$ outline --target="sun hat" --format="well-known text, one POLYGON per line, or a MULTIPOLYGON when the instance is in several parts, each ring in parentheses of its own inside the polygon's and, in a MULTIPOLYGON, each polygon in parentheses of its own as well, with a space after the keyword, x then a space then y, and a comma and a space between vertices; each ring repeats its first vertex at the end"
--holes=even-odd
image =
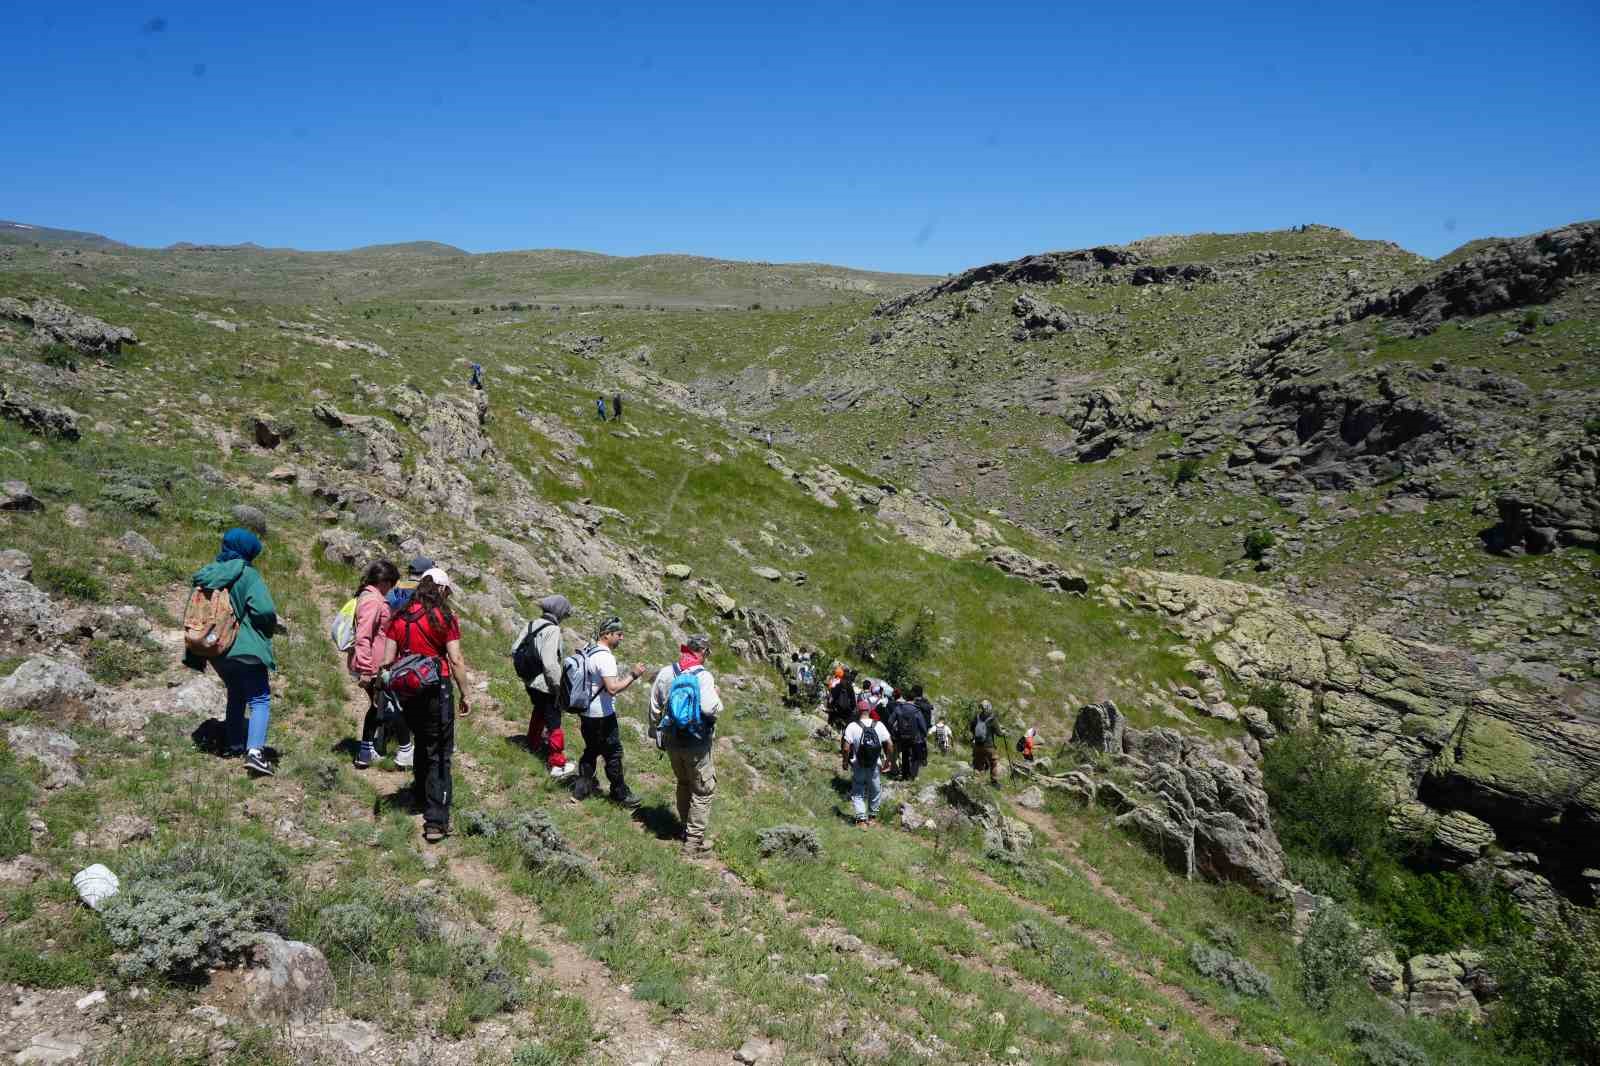
POLYGON ((420 576, 424 579, 431 579, 435 585, 447 589, 452 588, 451 580, 443 569, 433 565, 420 576))

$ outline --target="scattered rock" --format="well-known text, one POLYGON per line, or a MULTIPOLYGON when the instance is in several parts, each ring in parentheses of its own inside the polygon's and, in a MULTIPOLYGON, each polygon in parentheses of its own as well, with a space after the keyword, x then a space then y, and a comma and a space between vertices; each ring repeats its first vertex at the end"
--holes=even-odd
POLYGON ((46 772, 45 787, 51 790, 81 785, 83 781, 74 760, 80 746, 71 737, 58 731, 31 725, 11 725, 6 728, 9 746, 17 755, 31 757, 42 764, 46 772))
POLYGON ((761 1037, 750 1037, 734 1052, 734 1060, 744 1066, 761 1066, 781 1059, 781 1050, 768 1040, 761 1037))
POLYGON ((14 480, 0 482, 0 511, 21 512, 32 512, 44 510, 44 504, 34 496, 25 482, 14 480))
POLYGON ((667 564, 663 569, 666 576, 679 580, 687 580, 692 574, 692 569, 689 565, 680 563, 667 564))
POLYGON ((32 576, 33 566, 31 557, 20 549, 8 548, 0 551, 0 575, 5 575, 17 578, 25 582, 30 581, 32 576))
POLYGON ((0 569, 0 644, 19 646, 50 643, 66 634, 67 626, 60 612, 48 596, 28 581, 0 569))
POLYGON ((88 1037, 74 1033, 58 1035, 51 1032, 34 1035, 28 1045, 14 1056, 13 1061, 18 1064, 45 1064, 75 1062, 80 1060, 87 1052, 88 1037))
POLYGON ((263 538, 268 535, 269 521, 267 515, 260 509, 250 505, 240 504, 233 507, 230 512, 235 522, 263 538))
POLYGON ((776 582, 782 580, 782 572, 774 568, 765 566, 752 567, 752 573, 756 576, 772 582, 776 582))
POLYGON ((0 319, 8 319, 32 326, 35 337, 66 344, 86 355, 117 354, 124 343, 138 344, 137 337, 131 329, 111 326, 99 319, 76 311, 57 300, 47 297, 35 299, 30 306, 14 298, 0 298, 0 319))
POLYGON ((65 407, 55 407, 35 402, 23 393, 4 384, 0 384, 0 418, 15 422, 36 435, 74 441, 79 440, 81 435, 77 413, 65 407))
POLYGON ((240 977, 244 1010, 257 1021, 274 1022, 309 1020, 332 1002, 335 990, 334 980, 326 959, 316 947, 302 942, 286 940, 272 933, 264 933, 254 952, 253 966, 240 977))
POLYGON ((296 427, 291 423, 263 413, 255 415, 251 420, 250 431, 257 445, 265 449, 274 449, 294 435, 296 427))
POLYGON ((97 693, 97 685, 82 668, 72 662, 35 655, 27 660, 10 675, 0 680, 0 708, 39 711, 54 719, 60 719, 87 710, 97 693))
POLYGON ((136 531, 128 530, 118 539, 117 544, 127 554, 150 561, 159 561, 166 558, 150 541, 136 531))
POLYGON ((54 871, 45 862, 30 854, 23 854, 0 863, 0 884, 17 887, 25 887, 43 879, 51 877, 54 871))

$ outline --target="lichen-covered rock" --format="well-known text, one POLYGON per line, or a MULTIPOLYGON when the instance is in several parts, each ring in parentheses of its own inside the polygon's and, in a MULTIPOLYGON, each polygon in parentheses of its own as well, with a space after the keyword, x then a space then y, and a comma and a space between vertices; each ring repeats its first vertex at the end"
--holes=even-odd
POLYGON ((916 546, 933 554, 955 559, 964 557, 977 549, 977 543, 971 534, 961 527, 947 510, 931 498, 919 493, 895 493, 885 497, 877 508, 879 517, 890 524, 897 533, 916 546))
POLYGON ((58 731, 32 725, 11 725, 6 728, 7 741, 15 754, 36 759, 45 769, 45 788, 53 790, 82 784, 82 778, 76 764, 76 755, 80 747, 71 737, 58 731))
POLYGON ((1050 590, 1086 594, 1088 590, 1088 581, 1081 573, 1069 570, 1053 563, 1035 558, 1015 549, 1004 546, 998 546, 991 549, 986 557, 986 562, 1002 571, 1050 590))
POLYGON ((86 711, 96 695, 97 685, 82 668, 73 662, 36 655, 27 660, 8 676, 0 680, 0 708, 38 711, 54 720, 86 711))
POLYGON ((22 392, 4 384, 0 384, 0 418, 18 423, 25 429, 37 435, 75 441, 81 438, 77 413, 65 407, 56 407, 36 402, 22 392))
POLYGON ((1074 724, 1072 743, 1103 753, 1116 754, 1123 752, 1123 732, 1126 727, 1126 718, 1112 701, 1106 700, 1101 703, 1088 705, 1080 709, 1074 724))
POLYGON ((311 1019, 331 1004, 336 990, 333 975, 325 957, 316 947, 302 942, 286 940, 274 934, 266 933, 261 935, 253 956, 253 965, 242 977, 243 1004, 247 1014, 260 1022, 291 1022, 311 1019))
POLYGON ((1448 862, 1459 864, 1470 862, 1476 859, 1496 841, 1495 831, 1488 823, 1463 811, 1451 811, 1439 819, 1433 827, 1433 846, 1448 862))
POLYGON ((0 298, 0 317, 32 326, 35 335, 47 340, 66 344, 85 354, 117 354, 124 343, 138 344, 137 337, 131 329, 112 326, 97 318, 76 311, 60 301, 47 297, 35 299, 31 305, 15 298, 0 298))
POLYGON ((0 645, 23 646, 50 643, 65 635, 68 627, 59 610, 47 595, 28 581, 0 570, 0 645))

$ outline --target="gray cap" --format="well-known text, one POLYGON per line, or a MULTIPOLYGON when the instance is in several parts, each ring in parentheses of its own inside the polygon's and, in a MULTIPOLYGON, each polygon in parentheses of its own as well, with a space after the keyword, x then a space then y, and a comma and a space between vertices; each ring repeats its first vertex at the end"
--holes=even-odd
POLYGON ((702 634, 693 634, 687 638, 684 646, 690 650, 703 653, 709 650, 710 646, 710 639, 708 635, 702 634))
POLYGON ((419 577, 436 565, 433 559, 423 556, 419 556, 410 561, 408 568, 410 576, 419 577))
POLYGON ((620 633, 624 631, 624 626, 622 620, 617 616, 609 616, 599 627, 596 633, 597 637, 604 636, 613 632, 620 633))
POLYGON ((992 711, 993 709, 991 702, 985 698, 980 704, 980 708, 984 711, 992 711))

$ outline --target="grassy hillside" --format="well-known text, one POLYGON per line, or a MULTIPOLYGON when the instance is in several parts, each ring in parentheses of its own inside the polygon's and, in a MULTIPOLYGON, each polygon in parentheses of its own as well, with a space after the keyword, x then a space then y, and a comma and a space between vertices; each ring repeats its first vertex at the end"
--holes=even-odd
MULTIPOLYGON (((1193 653, 1152 615, 1038 588, 972 558, 952 559, 914 547, 870 510, 826 506, 768 460, 801 473, 828 464, 860 483, 921 481, 967 503, 1004 502, 1022 524, 957 509, 963 531, 987 516, 1007 545, 1086 573, 1091 589, 1113 576, 1096 541, 1029 531, 1051 499, 1081 490, 1080 474, 1039 467, 1038 417, 949 363, 1008 348, 1005 299, 942 332, 872 342, 871 301, 831 303, 853 272, 674 260, 617 261, 566 253, 457 257, 441 250, 366 250, 331 258, 257 251, 45 254, 25 248, 0 265, 0 295, 55 297, 140 335, 121 356, 52 368, 19 330, 0 340, 8 378, 81 413, 82 441, 43 439, 0 421, 5 478, 24 478, 44 509, 0 517, 0 545, 30 554, 37 582, 65 606, 136 608, 125 624, 96 623, 100 711, 63 720, 0 709, 5 725, 58 728, 78 743, 81 784, 48 789, 43 766, 0 743, 6 851, 44 864, 37 881, 0 888, 0 973, 35 1004, 6 1034, 8 1051, 71 1021, 103 1063, 340 1061, 357 1033, 377 1060, 465 1063, 725 1062, 750 1040, 772 1041, 769 1062, 1364 1063, 1375 1037, 1436 1063, 1517 1061, 1464 1027, 1397 1017, 1362 987, 1326 1005, 1304 997, 1288 904, 1174 875, 1095 808, 973 787, 1032 836, 1023 857, 994 853, 971 827, 900 832, 895 813, 964 769, 965 750, 936 756, 918 787, 891 786, 883 828, 851 827, 834 742, 814 736, 815 717, 785 708, 771 667, 731 652, 742 631, 698 593, 710 585, 787 623, 798 644, 833 647, 869 612, 931 610, 937 625, 928 689, 941 706, 992 697, 1013 729, 1033 723, 1063 769, 1089 758, 1064 746, 1080 704, 1113 697, 1139 726, 1173 721, 1161 712, 1193 653), (631 626, 624 657, 666 662, 681 630, 709 629, 725 698, 710 858, 685 860, 672 838, 671 773, 642 737, 642 693, 622 696, 630 776, 647 801, 638 818, 602 803, 576 804, 516 742, 527 722, 495 604, 525 612, 552 587, 572 597, 580 629, 615 611, 631 626), (402 504, 421 544, 386 543, 396 557, 424 548, 461 576, 473 713, 458 724, 455 836, 426 849, 393 769, 350 769, 358 700, 325 636, 325 622, 353 588, 355 569, 327 559, 317 536, 334 528, 383 541, 383 523, 337 511, 330 491, 364 488, 402 504), (253 1023, 227 997, 228 982, 124 976, 99 918, 75 903, 67 878, 93 860, 127 873, 182 861, 219 885, 249 884, 281 906, 281 931, 323 949, 339 986, 330 1014, 297 1029, 253 1023), (198 748, 191 735, 220 705, 190 705, 173 647, 177 598, 239 503, 259 508, 272 525, 261 567, 286 619, 271 730, 281 775, 258 783, 198 748), (446 464, 465 480, 474 515, 429 512, 405 488, 431 459, 427 409, 470 399, 465 365, 487 366, 489 456, 446 464), (405 448, 396 483, 361 466, 358 437, 311 415, 315 402, 382 421, 405 448), (764 293, 762 310, 574 310, 624 290, 659 303, 764 293), (471 831, 465 813, 544 815, 567 851, 471 831), (1272 991, 1252 997, 1200 972, 1195 947, 1218 947, 1259 967, 1272 991), (455 307, 469 292, 527 298, 526 284, 568 293, 561 310, 455 307), (762 855, 760 832, 784 824, 815 831, 817 856, 762 855), (603 566, 583 563, 563 536, 575 520, 616 548, 603 566), (622 424, 597 422, 592 399, 621 388, 629 404, 622 424), (251 441, 258 413, 295 431, 273 451, 251 441), (145 837, 110 842, 117 815, 148 819, 145 837), (163 555, 144 561, 117 543, 131 529, 163 555), (376 342, 390 358, 334 348, 313 338, 376 342), (107 1014, 71 1006, 95 987, 111 993, 107 1014), (775 456, 748 432, 755 420, 780 431, 775 456), (915 413, 885 385, 939 400, 915 413), (786 286, 817 308, 771 308, 786 286), (862 400, 837 410, 839 387, 870 385, 862 400), (690 583, 661 575, 671 562, 691 567, 690 583), (779 382, 762 400, 745 381, 779 382), (905 459, 927 443, 929 469, 905 459)), ((1147 293, 1059 286, 1048 294, 1063 307, 1127 316, 1142 345, 1166 349, 1186 380, 1209 373, 1236 290, 1147 293)), ((1313 232, 1283 243, 1285 254, 1360 258, 1362 269, 1400 278, 1417 265, 1403 254, 1313 232)), ((1104 341, 1060 340, 1015 369, 1028 380, 1118 366, 1104 341)), ((1284 273, 1286 285, 1339 285, 1322 260, 1284 273)), ((1185 718, 1186 730, 1238 742, 1241 725, 1185 718)), ((1262 304, 1226 330, 1238 335, 1282 311, 1262 304)))

